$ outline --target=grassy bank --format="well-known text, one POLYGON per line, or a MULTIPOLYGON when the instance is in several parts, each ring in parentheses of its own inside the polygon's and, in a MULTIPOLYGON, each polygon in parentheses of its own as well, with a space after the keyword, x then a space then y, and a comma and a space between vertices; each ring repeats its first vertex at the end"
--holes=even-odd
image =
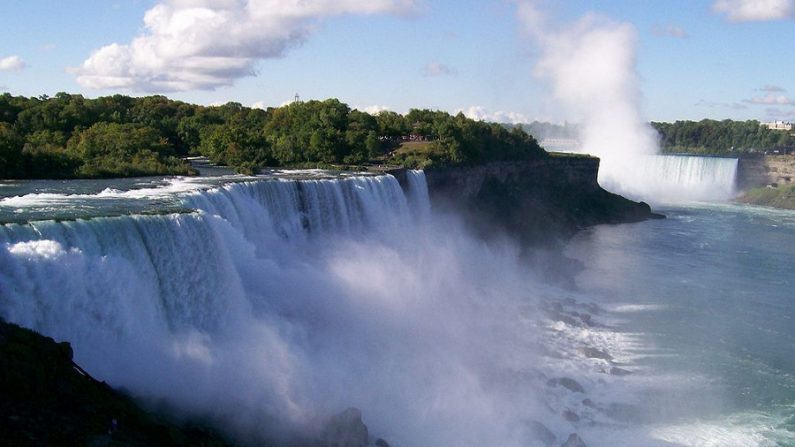
POLYGON ((785 209, 795 210, 795 185, 790 184, 777 187, 767 187, 755 188, 749 191, 737 199, 739 202, 763 206, 767 206, 785 209))

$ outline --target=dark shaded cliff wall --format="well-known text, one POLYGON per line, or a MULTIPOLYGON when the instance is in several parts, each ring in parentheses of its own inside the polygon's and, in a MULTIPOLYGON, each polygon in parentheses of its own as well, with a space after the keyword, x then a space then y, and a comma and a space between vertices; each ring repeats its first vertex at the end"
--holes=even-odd
POLYGON ((602 189, 597 183, 599 159, 590 157, 553 157, 525 162, 493 163, 480 166, 433 169, 425 171, 430 195, 435 207, 453 207, 462 212, 483 232, 501 229, 518 237, 523 242, 535 245, 543 244, 568 237, 579 229, 596 224, 632 222, 655 217, 646 203, 632 201, 602 189))
POLYGON ((210 429, 196 425, 178 424, 168 418, 145 412, 129 397, 90 377, 72 359, 72 349, 68 343, 57 343, 52 339, 0 319, 0 410, 0 441, 3 445, 26 446, 81 446, 100 445, 129 446, 217 446, 232 445, 210 429))

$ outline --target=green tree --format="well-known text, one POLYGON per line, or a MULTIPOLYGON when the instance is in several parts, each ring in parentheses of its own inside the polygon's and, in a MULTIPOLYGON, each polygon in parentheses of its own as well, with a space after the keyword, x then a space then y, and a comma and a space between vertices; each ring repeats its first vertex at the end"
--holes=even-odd
POLYGON ((122 124, 101 122, 74 134, 67 144, 67 154, 83 161, 78 171, 81 176, 96 177, 171 174, 188 174, 192 171, 184 162, 172 156, 173 150, 166 139, 154 128, 133 124, 122 124))
POLYGON ((23 139, 18 135, 13 126, 5 122, 0 122, 0 178, 17 178, 22 175, 23 163, 22 150, 23 139))

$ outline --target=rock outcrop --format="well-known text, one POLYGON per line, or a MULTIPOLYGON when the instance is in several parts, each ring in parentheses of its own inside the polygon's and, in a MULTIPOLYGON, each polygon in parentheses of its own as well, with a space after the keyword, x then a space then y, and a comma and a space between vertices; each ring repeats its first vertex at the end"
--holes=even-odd
POLYGON ((319 446, 326 447, 367 447, 369 436, 367 426, 363 423, 361 411, 355 408, 349 408, 342 412, 331 417, 324 428, 319 446))
POLYGON ((737 188, 741 191, 745 191, 759 187, 772 186, 774 187, 788 185, 795 183, 795 155, 748 155, 740 158, 738 162, 737 175, 737 188))
POLYGON ((4 445, 100 446, 113 445, 136 446, 218 446, 231 445, 218 435, 205 428, 177 424, 141 409, 127 396, 94 379, 73 362, 71 346, 67 343, 57 343, 52 339, 12 324, 0 321, 0 411, 0 438, 4 445))
POLYGON ((585 156, 557 156, 533 161, 494 163, 469 167, 438 168, 426 171, 429 193, 435 206, 451 206, 463 211, 475 224, 485 232, 500 228, 528 243, 535 245, 557 239, 565 239, 579 229, 598 224, 634 222, 660 216, 654 214, 646 203, 632 201, 602 189, 597 182, 599 159, 585 156))

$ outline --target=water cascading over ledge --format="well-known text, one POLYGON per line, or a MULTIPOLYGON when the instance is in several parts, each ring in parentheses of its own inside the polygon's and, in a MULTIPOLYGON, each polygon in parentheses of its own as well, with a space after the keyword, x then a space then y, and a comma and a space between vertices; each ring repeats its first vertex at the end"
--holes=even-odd
POLYGON ((651 155, 612 159, 602 163, 599 178, 600 184, 607 189, 628 197, 656 203, 677 203, 691 201, 726 201, 734 197, 737 191, 736 184, 738 158, 711 157, 684 155, 651 155))
MULTIPOLYGON (((526 298, 526 288, 513 288, 527 276, 511 250, 487 250, 450 221, 432 220, 423 172, 410 171, 405 194, 393 176, 372 176, 317 180, 251 181, 180 194, 181 204, 197 212, 37 221, 0 225, 0 317, 73 344, 76 361, 94 376, 148 398, 161 399, 188 413, 219 419, 219 425, 241 439, 263 440, 293 433, 312 433, 326 416, 353 405, 362 409, 372 431, 408 445, 448 445, 510 438, 509 407, 496 414, 488 407, 495 391, 483 389, 478 378, 504 362, 521 367, 496 344, 527 324, 524 320, 509 321, 494 304, 502 301, 517 304, 526 298), (481 404, 461 408, 460 397, 473 398, 481 404)), ((511 348, 532 342, 528 333, 511 348)), ((524 407, 533 393, 521 393, 524 407)), ((51 197, 62 205, 70 199, 51 197)))
MULTIPOLYGON (((93 216, 104 207, 91 204, 92 200, 124 201, 154 197, 169 213, 6 224, 0 226, 0 317, 73 344, 76 362, 100 380, 210 422, 246 445, 308 445, 305 438, 317 439, 327 417, 351 406, 360 408, 370 432, 396 445, 526 446, 551 437, 562 442, 595 421, 585 397, 614 396, 606 387, 619 386, 620 376, 605 375, 605 358, 583 357, 582 352, 622 354, 614 333, 582 315, 599 310, 538 279, 518 244, 502 238, 489 242, 473 235, 460 216, 431 209, 425 175, 418 171, 403 172, 405 192, 393 176, 338 177, 334 179, 256 180, 197 187, 188 179, 169 180, 173 185, 130 191, 103 190, 97 193, 32 195, 8 199, 16 207, 62 208, 75 200, 93 216), (560 326, 561 312, 577 315, 583 322, 560 326), (580 427, 571 427, 571 412, 583 415, 580 427), (197 210, 178 214, 167 210, 188 208, 197 210), (584 351, 582 333, 594 351, 584 351)), ((457 183, 464 180, 483 201, 507 191, 504 200, 518 199, 519 217, 538 218, 533 210, 555 211, 557 216, 580 217, 569 225, 648 217, 648 207, 610 194, 596 185, 597 159, 545 160, 513 166, 505 164, 434 173, 433 187, 455 193, 457 183)))
MULTIPOLYGON (((109 330, 117 334, 127 332, 135 323, 118 312, 124 309, 135 312, 143 320, 159 320, 167 326, 195 325, 201 328, 214 326, 226 311, 227 303, 213 303, 223 297, 240 297, 243 293, 236 264, 237 260, 246 255, 273 253, 285 244, 309 244, 326 236, 353 236, 396 228, 407 223, 414 213, 396 180, 392 176, 365 177, 331 180, 283 180, 230 183, 218 188, 184 194, 181 199, 185 207, 196 209, 194 213, 108 217, 62 221, 47 220, 0 226, 0 243, 7 248, 1 252, 3 301, 0 310, 5 318, 52 335, 70 338, 70 331, 109 330), (58 301, 57 296, 68 296, 71 301, 58 301), (73 323, 75 318, 92 327, 73 323)), ((427 204, 421 203, 412 204, 418 214, 427 204)), ((421 192, 413 201, 422 203, 421 192)))

